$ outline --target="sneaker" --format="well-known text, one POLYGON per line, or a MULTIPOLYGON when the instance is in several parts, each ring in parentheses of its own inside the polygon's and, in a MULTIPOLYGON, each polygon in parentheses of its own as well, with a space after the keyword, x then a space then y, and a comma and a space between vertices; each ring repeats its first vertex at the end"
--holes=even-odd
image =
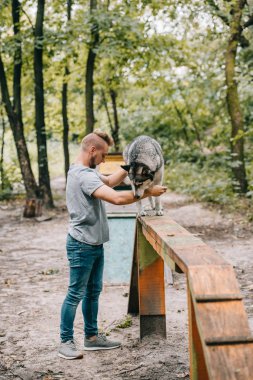
POLYGON ((83 353, 77 350, 75 342, 72 340, 68 340, 70 341, 62 342, 61 344, 58 352, 58 356, 65 359, 78 359, 83 357, 83 353))
POLYGON ((117 348, 121 346, 121 343, 108 340, 104 334, 99 334, 97 335, 95 340, 90 340, 86 338, 85 337, 84 344, 84 350, 88 351, 91 350, 107 350, 117 348))

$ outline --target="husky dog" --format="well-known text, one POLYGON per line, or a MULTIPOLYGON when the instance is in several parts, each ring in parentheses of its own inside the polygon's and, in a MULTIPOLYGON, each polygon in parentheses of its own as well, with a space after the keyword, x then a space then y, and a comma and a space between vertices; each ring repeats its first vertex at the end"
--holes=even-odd
MULTIPOLYGON (((157 141, 148 136, 143 135, 134 139, 131 143, 127 145, 123 152, 124 159, 127 165, 123 167, 130 173, 128 174, 135 197, 138 199, 142 197, 145 189, 149 188, 155 185, 162 185, 164 172, 164 161, 161 147, 157 141)), ((155 205, 152 197, 149 197, 151 208, 155 209, 156 215, 163 215, 163 212, 161 204, 160 197, 155 197, 155 205)), ((146 212, 142 206, 141 199, 138 203, 138 210, 140 215, 145 216, 146 212)))

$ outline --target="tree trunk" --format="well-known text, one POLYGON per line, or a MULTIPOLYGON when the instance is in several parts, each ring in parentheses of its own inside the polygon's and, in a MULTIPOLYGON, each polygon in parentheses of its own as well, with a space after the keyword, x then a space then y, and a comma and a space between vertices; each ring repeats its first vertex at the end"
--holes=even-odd
POLYGON ((16 39, 15 42, 14 63, 13 78, 13 111, 16 115, 17 121, 16 127, 13 128, 17 130, 16 131, 14 139, 17 143, 17 146, 23 146, 19 150, 18 157, 23 157, 19 159, 20 162, 24 162, 25 169, 23 171, 25 176, 27 176, 27 180, 24 180, 24 183, 29 182, 25 186, 28 199, 29 198, 36 198, 39 194, 38 188, 34 176, 32 172, 29 154, 27 148, 24 133, 22 114, 21 95, 21 83, 22 61, 22 53, 20 33, 20 2, 17 0, 12 0, 12 14, 14 34, 16 39))
MULTIPOLYGON (((69 151, 68 140, 69 132, 68 111, 68 77, 70 73, 69 70, 67 62, 65 66, 63 85, 62 86, 62 107, 63 129, 63 141, 64 161, 64 165, 65 177, 67 181, 67 175, 69 168, 69 151)), ((71 12, 72 0, 68 0, 67 3, 67 20, 70 21, 71 19, 71 12)))
POLYGON ((63 128, 63 141, 64 161, 64 165, 65 177, 67 181, 67 175, 69 168, 69 155, 68 138, 69 132, 68 111, 68 85, 66 81, 68 79, 66 79, 69 74, 68 66, 66 65, 65 67, 64 80, 62 88, 62 108, 63 128))
POLYGON ((2 192, 4 189, 5 182, 4 173, 3 161, 4 157, 4 153, 5 135, 5 123, 3 111, 1 106, 1 119, 2 129, 1 144, 1 148, 0 165, 0 170, 1 188, 2 192))
POLYGON ((182 128, 183 133, 185 138, 186 143, 189 145, 189 138, 187 130, 187 124, 184 118, 182 113, 179 109, 174 101, 172 101, 177 114, 178 118, 180 121, 182 128))
POLYGON ((21 95, 21 82, 22 60, 21 40, 20 35, 20 5, 19 0, 12 0, 12 12, 13 26, 15 38, 14 66, 13 77, 13 105, 14 111, 18 118, 20 124, 23 128, 22 116, 21 95))
POLYGON ((113 132, 113 127, 111 119, 110 114, 108 107, 108 106, 105 93, 103 89, 102 92, 102 100, 105 107, 106 112, 110 128, 111 132, 112 134, 113 132))
POLYGON ((114 141, 116 153, 117 152, 119 151, 120 140, 119 142, 119 123, 118 119, 117 106, 116 102, 117 94, 113 89, 110 89, 110 94, 112 102, 113 109, 114 125, 112 136, 114 141))
POLYGON ((47 150, 46 130, 45 126, 44 107, 44 98, 43 75, 43 32, 44 10, 45 0, 38 0, 38 4, 34 34, 35 39, 34 44, 34 67, 35 89, 35 122, 37 138, 38 161, 39 169, 39 185, 46 208, 50 208, 54 207, 50 183, 50 179, 48 167, 47 150))
POLYGON ((244 124, 242 111, 240 105, 238 93, 238 86, 235 77, 235 69, 237 49, 239 41, 241 36, 242 30, 241 24, 242 12, 246 2, 245 0, 235 0, 231 10, 232 18, 230 24, 230 36, 226 52, 226 66, 225 70, 226 74, 227 94, 226 98, 228 110, 231 120, 232 127, 231 134, 231 153, 233 181, 233 187, 235 192, 246 193, 248 189, 244 158, 244 139, 243 135, 244 131, 244 124))
MULTIPOLYGON (((94 50, 97 46, 99 42, 99 38, 98 25, 95 19, 92 24, 91 31, 91 43, 89 48, 86 66, 86 87, 85 91, 86 111, 86 134, 93 132, 95 122, 94 111, 94 100, 93 77, 95 65, 96 53, 94 50)), ((97 9, 97 0, 90 0, 90 13, 97 9)))
POLYGON ((29 155, 23 131, 23 125, 19 121, 17 115, 13 109, 10 99, 4 67, 0 54, 0 81, 2 93, 2 97, 5 108, 8 118, 13 135, 16 148, 22 176, 23 179, 27 197, 30 198, 36 198, 38 195, 38 189, 31 167, 29 155))

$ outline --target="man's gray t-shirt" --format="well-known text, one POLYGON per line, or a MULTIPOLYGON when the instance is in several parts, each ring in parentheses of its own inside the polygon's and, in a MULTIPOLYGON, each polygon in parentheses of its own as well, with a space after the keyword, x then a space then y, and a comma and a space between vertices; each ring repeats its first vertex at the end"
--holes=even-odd
POLYGON ((94 198, 92 195, 93 192, 104 184, 101 180, 97 171, 88 167, 86 167, 80 164, 74 164, 70 166, 67 179, 66 196, 67 207, 70 216, 69 233, 73 238, 81 242, 93 245, 99 245, 109 241, 109 230, 105 208, 104 202, 102 200, 94 198))

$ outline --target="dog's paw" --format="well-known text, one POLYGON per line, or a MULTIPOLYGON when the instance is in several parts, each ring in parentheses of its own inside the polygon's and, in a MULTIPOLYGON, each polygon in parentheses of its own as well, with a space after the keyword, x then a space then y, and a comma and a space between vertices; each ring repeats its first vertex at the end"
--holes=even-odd
POLYGON ((150 206, 146 206, 145 209, 145 211, 152 211, 156 208, 153 208, 150 206))
POLYGON ((160 210, 156 210, 156 215, 159 216, 163 216, 164 214, 163 210, 161 208, 160 210))
POLYGON ((146 216, 147 214, 148 213, 144 210, 140 210, 142 211, 138 214, 141 216, 146 216))

